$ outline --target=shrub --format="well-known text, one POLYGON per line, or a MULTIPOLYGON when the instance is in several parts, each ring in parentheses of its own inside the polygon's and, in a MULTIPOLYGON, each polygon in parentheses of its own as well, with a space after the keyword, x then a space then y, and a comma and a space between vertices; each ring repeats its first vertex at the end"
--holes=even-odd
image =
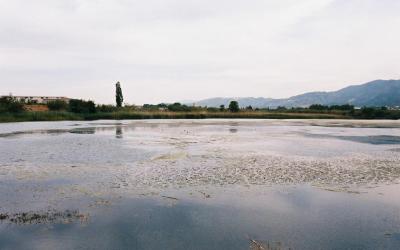
POLYGON ((101 112, 110 113, 108 112, 113 112, 117 111, 118 108, 112 105, 106 105, 102 104, 104 105, 98 105, 96 108, 97 111, 101 112))
POLYGON ((328 108, 331 110, 335 110, 350 111, 354 110, 354 106, 352 105, 346 104, 344 105, 333 105, 328 108))
POLYGON ((178 112, 187 111, 185 112, 191 111, 191 108, 186 105, 182 105, 181 103, 173 103, 175 104, 171 104, 167 106, 167 107, 169 111, 178 112))
POLYGON ((159 110, 160 107, 157 105, 149 104, 145 104, 141 107, 145 110, 154 111, 159 110))
POLYGON ((205 110, 207 110, 207 112, 217 112, 221 110, 218 108, 213 107, 209 107, 205 110))
POLYGON ((68 106, 69 111, 75 113, 95 113, 96 111, 96 107, 94 102, 92 101, 87 101, 75 99, 71 99, 68 106))
POLYGON ((239 105, 237 101, 231 101, 229 105, 229 108, 230 112, 239 112, 239 105))
POLYGON ((328 108, 330 107, 319 104, 314 104, 308 107, 310 108, 308 109, 313 110, 328 110, 328 108))
POLYGON ((65 101, 59 100, 54 100, 56 101, 51 101, 47 103, 47 108, 48 106, 49 110, 54 111, 66 110, 68 106, 68 105, 65 101))
POLYGON ((19 113, 24 111, 24 104, 18 101, 14 98, 10 96, 0 97, 0 112, 6 112, 15 113, 19 113))
POLYGON ((285 111, 288 109, 284 106, 278 106, 276 109, 276 110, 281 111, 285 111))

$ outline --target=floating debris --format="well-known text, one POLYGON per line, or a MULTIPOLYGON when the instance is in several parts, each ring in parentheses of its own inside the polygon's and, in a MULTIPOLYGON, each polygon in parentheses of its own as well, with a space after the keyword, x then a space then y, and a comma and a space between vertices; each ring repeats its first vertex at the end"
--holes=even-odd
POLYGON ((179 200, 179 199, 174 197, 168 196, 160 196, 167 199, 175 200, 179 200))
POLYGON ((5 220, 9 218, 8 214, 0 214, 0 221, 1 221, 5 220))
POLYGON ((391 238, 393 234, 394 233, 387 232, 385 233, 384 234, 385 238, 391 238))
POLYGON ((250 238, 250 250, 283 250, 288 249, 286 250, 291 250, 291 248, 285 248, 282 244, 281 242, 268 242, 264 243, 260 241, 256 240, 250 238))
POLYGON ((197 191, 205 197, 203 198, 209 198, 212 197, 208 194, 204 192, 200 191, 197 191))
POLYGON ((87 222, 89 218, 89 214, 82 214, 78 212, 80 211, 74 210, 66 210, 62 212, 58 211, 36 212, 23 212, 19 213, 11 214, 4 213, 0 214, 0 222, 7 222, 13 224, 21 225, 34 224, 53 224, 57 223, 68 224, 77 221, 83 222, 87 222))

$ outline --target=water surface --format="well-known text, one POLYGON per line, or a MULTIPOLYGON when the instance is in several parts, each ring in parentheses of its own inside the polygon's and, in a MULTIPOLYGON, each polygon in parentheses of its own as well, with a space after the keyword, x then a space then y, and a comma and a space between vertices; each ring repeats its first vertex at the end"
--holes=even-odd
POLYGON ((400 249, 400 121, 277 120, 153 120, 142 121, 50 122, 0 124, 0 249, 400 249))

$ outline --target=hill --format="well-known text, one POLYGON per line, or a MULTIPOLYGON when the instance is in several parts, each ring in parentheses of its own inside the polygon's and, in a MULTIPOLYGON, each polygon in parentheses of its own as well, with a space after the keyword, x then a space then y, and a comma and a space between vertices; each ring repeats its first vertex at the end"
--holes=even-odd
POLYGON ((275 108, 279 106, 292 107, 307 107, 313 104, 332 105, 350 104, 358 107, 367 106, 375 107, 386 106, 400 106, 400 80, 377 80, 359 85, 353 85, 336 91, 328 92, 311 92, 284 99, 276 99, 259 97, 257 98, 252 97, 236 98, 224 98, 220 97, 207 99, 196 102, 197 106, 219 107, 221 105, 228 106, 230 101, 234 100, 238 101, 241 107, 245 107, 250 105, 255 108, 267 108, 265 107, 275 108))

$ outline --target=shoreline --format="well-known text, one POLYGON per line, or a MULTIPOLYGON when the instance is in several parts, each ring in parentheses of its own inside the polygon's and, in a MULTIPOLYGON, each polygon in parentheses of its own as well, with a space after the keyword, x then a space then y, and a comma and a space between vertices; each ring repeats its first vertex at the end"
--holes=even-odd
POLYGON ((125 120, 166 119, 249 119, 337 119, 352 120, 356 119, 363 120, 398 120, 400 117, 397 112, 390 116, 374 118, 367 118, 357 115, 358 114, 353 115, 343 112, 322 113, 310 112, 292 112, 288 111, 284 112, 278 111, 264 111, 242 112, 233 113, 227 112, 149 112, 143 111, 131 112, 126 112, 122 111, 118 112, 77 113, 48 111, 49 112, 33 112, 11 113, 6 113, 0 114, 0 123, 20 122, 39 121, 83 121, 106 120, 125 120))

